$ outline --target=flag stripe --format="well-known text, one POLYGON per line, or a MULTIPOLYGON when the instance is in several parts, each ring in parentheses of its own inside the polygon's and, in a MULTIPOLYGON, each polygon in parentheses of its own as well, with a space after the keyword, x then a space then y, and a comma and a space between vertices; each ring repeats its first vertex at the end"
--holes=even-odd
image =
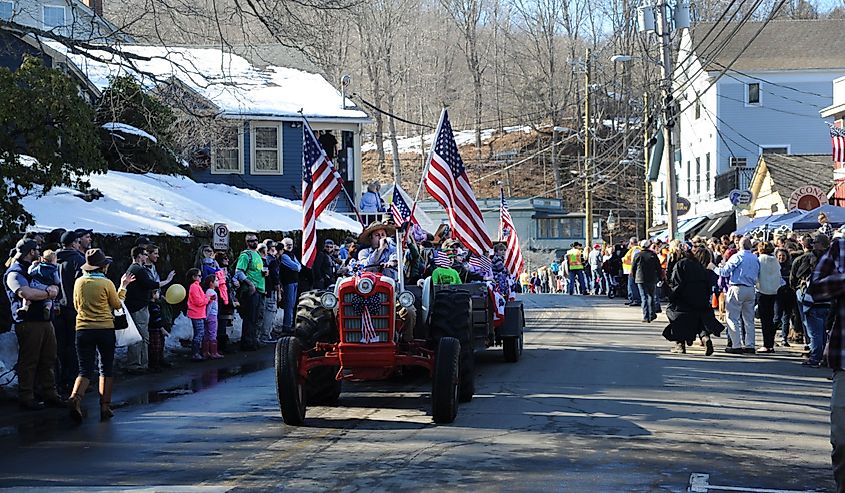
POLYGON ((506 239, 506 253, 504 261, 506 269, 514 276, 518 276, 524 268, 524 259, 522 254, 518 236, 515 229, 512 218, 509 212, 503 189, 500 192, 501 201, 500 206, 500 218, 499 239, 506 239))

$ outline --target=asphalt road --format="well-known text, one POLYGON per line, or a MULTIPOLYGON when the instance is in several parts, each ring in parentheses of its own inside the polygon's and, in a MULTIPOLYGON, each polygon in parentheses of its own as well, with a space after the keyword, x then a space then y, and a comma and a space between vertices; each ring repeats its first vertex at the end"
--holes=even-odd
MULTIPOLYGON (((528 326, 524 356, 517 364, 503 363, 501 351, 489 351, 478 356, 475 399, 461 406, 454 425, 433 425, 429 412, 429 384, 422 377, 376 384, 345 384, 339 407, 309 407, 306 427, 288 427, 281 422, 268 350, 244 364, 234 357, 219 370, 194 371, 160 380, 127 400, 110 424, 91 419, 75 428, 60 410, 40 420, 0 426, 0 489, 31 491, 290 491, 393 492, 426 490, 623 492, 630 491, 688 491, 693 473, 696 491, 726 491, 718 486, 776 491, 831 491, 828 431, 829 371, 800 367, 798 350, 766 356, 732 356, 721 353, 725 339, 716 339, 717 353, 707 358, 698 346, 685 355, 669 354, 669 345, 660 335, 666 318, 644 325, 639 312, 607 298, 536 295, 526 299, 528 326)), ((87 403, 94 414, 96 397, 89 393, 87 403)))

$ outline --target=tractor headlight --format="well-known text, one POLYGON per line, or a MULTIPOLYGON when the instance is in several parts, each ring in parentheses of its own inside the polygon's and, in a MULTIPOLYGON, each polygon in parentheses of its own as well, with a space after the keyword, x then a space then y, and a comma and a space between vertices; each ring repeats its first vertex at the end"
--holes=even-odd
POLYGON ((320 299, 321 305, 325 308, 329 310, 333 310, 337 307, 338 303, 338 299, 333 293, 327 292, 322 295, 320 299))
POLYGON ((358 281, 357 286, 359 293, 364 294, 368 294, 374 289, 374 284, 372 280, 368 278, 363 278, 358 281))
POLYGON ((411 306, 415 303, 415 298, 414 294, 409 291, 403 291, 398 297, 398 301, 401 306, 406 308, 411 306))

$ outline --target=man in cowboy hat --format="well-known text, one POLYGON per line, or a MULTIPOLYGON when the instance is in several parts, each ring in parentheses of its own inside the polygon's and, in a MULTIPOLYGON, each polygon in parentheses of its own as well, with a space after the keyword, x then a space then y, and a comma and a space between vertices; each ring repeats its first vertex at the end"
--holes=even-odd
POLYGON ((381 222, 373 222, 366 228, 362 232, 359 237, 359 243, 364 244, 370 244, 370 248, 365 248, 360 251, 358 255, 359 263, 363 266, 365 271, 378 272, 394 279, 398 279, 397 262, 391 260, 392 255, 395 260, 396 250, 395 246, 391 244, 390 238, 395 232, 395 227, 389 224, 381 222))
MULTIPOLYGON (((359 235, 359 244, 368 242, 371 246, 360 251, 358 257, 359 262, 366 271, 379 272, 383 275, 398 280, 398 264, 396 248, 390 243, 389 239, 395 232, 394 226, 380 222, 373 222, 359 235)), ((396 317, 397 327, 401 323, 403 341, 412 341, 416 318, 416 311, 414 306, 406 307, 398 307, 396 311, 396 317)))
POLYGON ((11 313, 19 346, 17 369, 19 402, 22 409, 33 410, 42 409, 45 404, 60 407, 66 406, 66 402, 59 397, 56 390, 54 370, 57 351, 55 334, 50 319, 46 318, 42 307, 44 300, 57 298, 59 291, 58 286, 48 286, 45 290, 33 287, 28 270, 33 261, 38 258, 39 247, 36 241, 29 239, 22 239, 17 243, 12 263, 4 275, 4 287, 11 306, 11 313), (33 304, 28 311, 19 311, 25 299, 33 304), (36 389, 44 400, 43 404, 35 398, 36 389))

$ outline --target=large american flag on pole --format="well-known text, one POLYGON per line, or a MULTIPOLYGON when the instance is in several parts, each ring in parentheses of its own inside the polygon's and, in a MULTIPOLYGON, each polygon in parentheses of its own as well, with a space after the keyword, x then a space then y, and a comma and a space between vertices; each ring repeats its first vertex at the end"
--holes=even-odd
POLYGON ((411 209, 401 194, 398 183, 394 185, 392 201, 390 208, 390 211, 394 221, 397 226, 403 225, 410 220, 412 224, 416 224, 417 222, 411 215, 411 209))
POLYGON ((845 129, 836 127, 832 124, 828 123, 832 142, 832 147, 833 161, 838 162, 845 162, 845 129))
POLYGON ((342 181, 307 122, 303 119, 303 174, 302 191, 303 218, 302 263, 311 269, 316 258, 317 251, 316 230, 316 220, 319 216, 331 203, 341 190, 342 186, 342 181))
POLYGON ((524 259, 522 254, 518 236, 515 229, 511 216, 509 212, 503 189, 500 192, 501 199, 500 210, 500 220, 499 237, 500 241, 505 241, 507 246, 504 262, 506 268, 513 276, 518 276, 524 268, 524 259))
POLYGON ((447 211, 453 236, 472 252, 478 255, 487 255, 492 247, 492 243, 488 234, 479 208, 456 144, 446 109, 443 109, 430 156, 429 166, 424 179, 426 189, 447 211))

